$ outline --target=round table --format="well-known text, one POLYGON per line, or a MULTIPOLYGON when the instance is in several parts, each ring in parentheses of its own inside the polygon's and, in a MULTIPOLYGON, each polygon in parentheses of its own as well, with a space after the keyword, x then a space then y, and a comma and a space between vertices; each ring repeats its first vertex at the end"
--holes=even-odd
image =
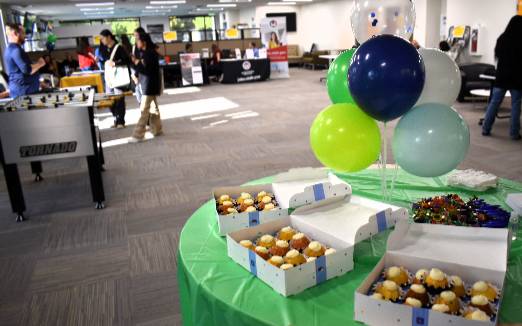
MULTIPOLYGON (((209 201, 197 210, 187 222, 181 233, 178 256, 178 280, 183 321, 184 325, 345 325, 359 324, 353 320, 354 292, 385 252, 387 238, 390 230, 356 245, 354 255, 354 270, 296 295, 285 298, 230 259, 227 255, 226 240, 218 235, 218 231, 213 200, 209 201)), ((504 201, 508 193, 522 192, 522 184, 501 178, 498 189, 480 193, 452 188, 445 185, 444 178, 418 178, 399 170, 398 176, 391 204, 410 208, 412 202, 424 197, 450 193, 458 193, 466 198, 477 195, 489 202, 499 204, 506 208, 504 201)), ((522 299, 522 231, 518 239, 512 243, 500 317, 501 323, 513 323, 522 322, 522 310, 519 305, 522 299)), ((381 201, 380 171, 370 169, 354 174, 338 174, 338 176, 350 183, 354 194, 381 201)), ((268 177, 251 183, 270 183, 272 178, 268 177)))

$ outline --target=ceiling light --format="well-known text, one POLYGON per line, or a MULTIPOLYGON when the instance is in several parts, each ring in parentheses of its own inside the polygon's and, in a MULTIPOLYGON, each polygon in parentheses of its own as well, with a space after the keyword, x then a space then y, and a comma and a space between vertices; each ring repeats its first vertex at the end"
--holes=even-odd
POLYGON ((105 11, 103 12, 84 12, 84 15, 113 15, 114 13, 114 11, 107 12, 105 11))
POLYGON ((292 5, 296 5, 296 2, 294 1, 290 2, 268 2, 267 4, 271 6, 279 6, 292 5))
POLYGON ((232 3, 230 4, 207 4, 207 7, 210 8, 217 8, 232 7, 236 7, 237 5, 232 3))
POLYGON ((109 11, 113 11, 114 9, 114 7, 108 7, 106 8, 80 8, 80 11, 109 11))
POLYGON ((166 13, 172 11, 169 9, 159 9, 161 10, 155 9, 157 10, 142 10, 143 13, 166 13))
POLYGON ((99 2, 97 3, 79 3, 74 5, 77 7, 88 7, 105 6, 113 6, 114 4, 114 2, 99 2))
POLYGON ((161 5, 178 4, 184 4, 187 2, 184 0, 153 0, 155 1, 150 1, 150 4, 153 5, 161 5))
POLYGON ((282 0, 282 1, 287 3, 290 2, 295 2, 293 3, 298 2, 311 2, 314 0, 282 0))
POLYGON ((147 6, 144 8, 149 9, 166 9, 170 8, 174 9, 178 7, 179 6, 175 5, 173 6, 147 6))
POLYGON ((250 2, 253 0, 219 0, 219 3, 239 3, 250 2))

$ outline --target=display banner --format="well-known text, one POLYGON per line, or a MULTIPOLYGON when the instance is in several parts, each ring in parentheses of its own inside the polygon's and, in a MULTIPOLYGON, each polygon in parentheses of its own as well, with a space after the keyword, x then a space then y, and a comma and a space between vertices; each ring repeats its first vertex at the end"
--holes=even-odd
POLYGON ((203 77, 200 53, 182 53, 178 56, 180 56, 181 71, 182 81, 183 86, 194 85, 199 85, 203 84, 203 77))
POLYGON ((268 58, 270 59, 271 71, 271 78, 289 78, 288 57, 287 41, 286 18, 284 17, 273 17, 271 18, 264 18, 261 20, 260 27, 263 47, 267 49, 268 58))
POLYGON ((518 15, 522 15, 522 0, 518 0, 518 6, 517 4, 518 9, 517 12, 518 10, 518 15))

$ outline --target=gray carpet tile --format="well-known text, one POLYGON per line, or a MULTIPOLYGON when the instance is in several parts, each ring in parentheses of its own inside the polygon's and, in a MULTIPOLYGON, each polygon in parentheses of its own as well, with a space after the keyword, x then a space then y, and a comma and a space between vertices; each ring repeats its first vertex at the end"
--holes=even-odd
MULTIPOLYGON (((309 148, 309 128, 316 114, 329 104, 325 84, 318 81, 326 72, 291 68, 291 79, 239 85, 213 84, 199 88, 174 90, 176 94, 162 96, 160 100, 165 136, 138 144, 125 144, 125 138, 130 136, 136 120, 137 104, 134 98, 127 97, 128 123, 126 130, 102 129, 106 160, 104 176, 107 209, 98 211, 93 208, 85 159, 72 159, 44 162, 44 183, 34 183, 28 163, 19 166, 30 221, 20 224, 14 223, 4 182, 0 182, 0 325, 181 325, 181 319, 176 278, 176 257, 180 231, 191 213, 210 198, 212 188, 227 185, 237 185, 259 177, 271 175, 299 166, 320 166, 309 148)), ((468 156, 461 166, 482 169, 500 176, 522 181, 522 143, 509 140, 509 121, 501 120, 495 124, 492 137, 482 137, 477 123, 484 113, 484 103, 461 103, 454 105, 469 123, 471 134, 471 146, 468 156)), ((108 110, 100 110, 101 126, 110 124, 111 118, 108 110)), ((390 141, 395 121, 386 129, 390 141)), ((389 163, 394 161, 389 147, 389 163)))

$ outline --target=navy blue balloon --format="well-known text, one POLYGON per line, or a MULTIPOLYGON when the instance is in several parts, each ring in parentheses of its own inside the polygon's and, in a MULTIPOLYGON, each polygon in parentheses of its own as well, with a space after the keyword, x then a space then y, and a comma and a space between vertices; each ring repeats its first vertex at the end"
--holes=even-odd
POLYGON ((379 35, 363 43, 354 54, 349 70, 349 87, 353 98, 362 110, 375 119, 384 122, 393 120, 403 115, 413 107, 421 95, 425 79, 425 70, 423 61, 417 49, 404 39, 393 35, 379 35))

